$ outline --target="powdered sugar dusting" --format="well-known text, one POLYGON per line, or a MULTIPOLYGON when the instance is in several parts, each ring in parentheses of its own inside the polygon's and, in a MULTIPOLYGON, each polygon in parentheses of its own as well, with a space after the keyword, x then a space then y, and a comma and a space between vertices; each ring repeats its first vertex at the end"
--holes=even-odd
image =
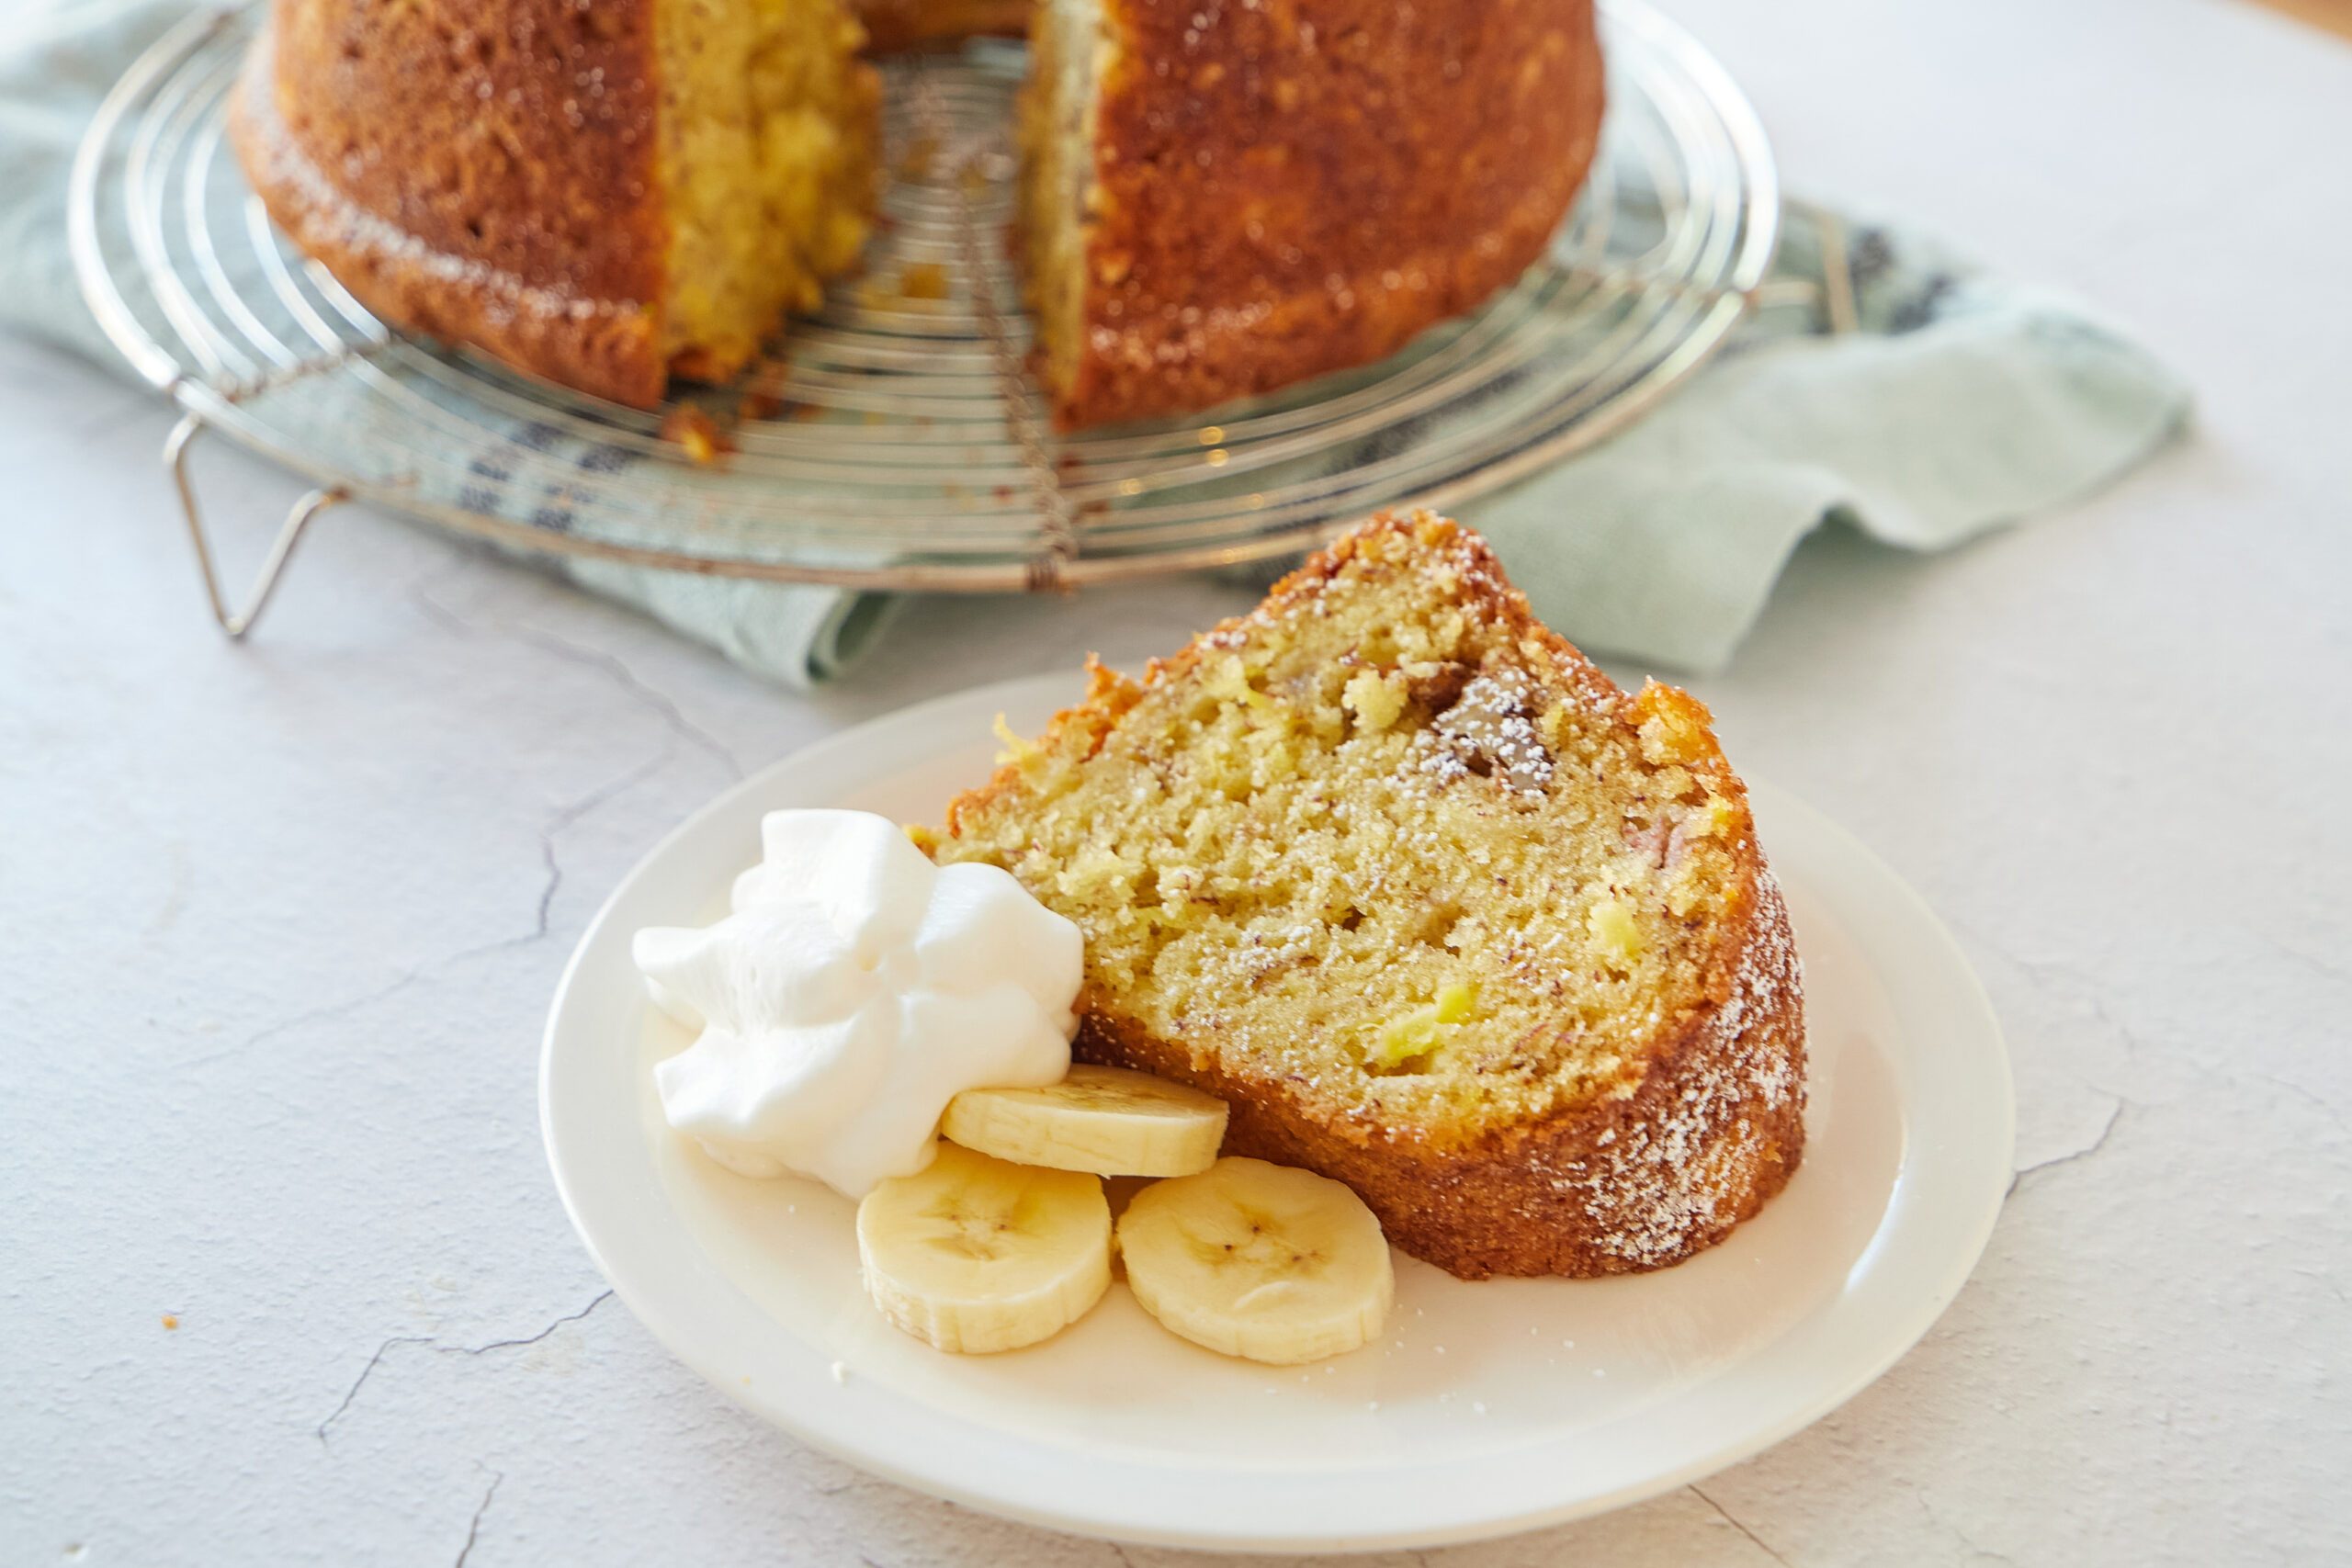
POLYGON ((1472 678, 1453 705, 1419 739, 1423 752, 1416 766, 1441 780, 1476 773, 1493 777, 1519 795, 1540 797, 1548 790, 1554 774, 1554 759, 1536 731, 1537 697, 1532 678, 1522 671, 1505 667, 1472 678))
POLYGON ((1581 1205, 1602 1251, 1637 1268, 1672 1261, 1719 1235, 1738 1219, 1738 1203, 1752 1192, 1767 1131, 1745 1111, 1752 1096, 1766 1112, 1779 1112, 1794 1096, 1799 1118, 1803 1108, 1802 977, 1781 888, 1768 868, 1759 875, 1755 935, 1742 954, 1726 1000, 1712 1014, 1699 1040, 1683 1054, 1680 1077, 1654 1100, 1650 1114, 1631 1122, 1621 1138, 1603 1134, 1589 1153, 1550 1175, 1550 1187, 1581 1205))

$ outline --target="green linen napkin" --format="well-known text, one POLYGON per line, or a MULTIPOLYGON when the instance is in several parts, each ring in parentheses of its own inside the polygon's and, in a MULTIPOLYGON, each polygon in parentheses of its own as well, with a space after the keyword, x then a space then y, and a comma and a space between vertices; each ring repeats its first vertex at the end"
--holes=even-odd
MULTIPOLYGON (((1587 649, 1690 673, 1721 669, 1756 619, 1792 549, 1813 529, 1835 521, 1905 549, 1938 550, 2065 504, 2133 468, 2183 423, 2188 389, 2144 351, 2064 297, 1986 276, 1930 242, 1894 226, 1854 223, 1796 209, 1763 299, 1792 300, 1754 313, 1714 361, 1640 421, 1597 447, 1460 508, 1463 520, 1485 532, 1545 621, 1587 649)), ((137 52, 187 11, 187 0, 33 0, 0 24, 0 321, 118 362, 79 299, 65 240, 64 191, 74 146, 98 99, 137 52)), ((839 673, 887 630, 891 596, 661 571, 560 556, 557 567, 582 586, 638 608, 788 686, 804 687, 839 673)))
POLYGON ((1790 552, 1813 529, 1834 521, 1907 550, 1937 551, 2081 499, 2134 468, 2183 423, 2191 403, 2187 387, 2143 349, 2060 294, 1984 276, 1931 242, 1894 227, 1856 224, 1795 209, 1763 297, 1822 298, 1827 267, 1841 259, 1855 319, 1838 332, 1815 306, 1764 308, 1741 327, 1721 355, 1652 413, 1609 441, 1509 490, 1464 505, 1464 520, 1484 531, 1543 618, 1582 647, 1697 674, 1721 670, 1758 616, 1790 552))

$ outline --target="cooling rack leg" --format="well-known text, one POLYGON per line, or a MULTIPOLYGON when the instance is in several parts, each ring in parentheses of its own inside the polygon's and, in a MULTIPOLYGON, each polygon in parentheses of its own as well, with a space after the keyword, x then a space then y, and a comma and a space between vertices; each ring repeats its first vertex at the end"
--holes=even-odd
POLYGON ((1819 244, 1824 262, 1823 305, 1831 333, 1853 333, 1859 327, 1846 226, 1842 219, 1833 212, 1816 209, 1809 210, 1819 231, 1819 244))
POLYGON ((242 608, 232 611, 224 599, 211 548, 187 468, 187 449, 206 426, 195 413, 185 414, 167 437, 162 457, 172 478, 181 505, 210 608, 221 629, 233 640, 242 640, 262 614, 299 539, 315 517, 347 496, 343 490, 331 487, 312 490, 297 501, 288 513, 242 608))

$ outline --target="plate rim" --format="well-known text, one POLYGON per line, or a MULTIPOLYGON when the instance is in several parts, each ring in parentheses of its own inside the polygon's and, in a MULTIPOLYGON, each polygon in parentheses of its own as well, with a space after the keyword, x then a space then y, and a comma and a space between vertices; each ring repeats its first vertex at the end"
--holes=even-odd
MULTIPOLYGON (((827 1409, 822 1389, 812 1409, 789 1409, 766 1391, 752 1392, 706 1351, 599 1242, 574 1175, 569 1174, 553 1097, 568 1010, 588 958, 639 885, 710 820, 777 786, 779 780, 873 749, 943 716, 1078 700, 1080 674, 1057 671, 985 682, 877 715, 782 756, 705 802, 662 836, 618 881, 583 929, 556 987, 542 1035, 537 1089, 543 1146, 559 1199, 590 1258, 630 1312, 668 1351, 737 1404, 813 1449, 911 1490, 1030 1525, 1134 1543, 1215 1551, 1350 1552, 1441 1547, 1544 1529, 1615 1510, 1690 1483, 1761 1452, 1828 1416, 1878 1380, 1938 1322, 1973 1272, 2003 1210, 2015 1149, 2015 1078, 1997 1016, 1967 954, 1926 901, 1872 851, 1826 815, 1753 775, 1745 775, 1768 820, 1802 823, 1808 840, 1826 845, 1895 908, 1953 981, 1981 1048, 1974 1065, 2000 1122, 1975 1148, 2001 1176, 1952 1245, 1932 1288, 1919 1291, 1896 1325, 1874 1348, 1778 1415, 1684 1460, 1609 1489, 1474 1517, 1434 1517, 1418 1526, 1365 1533, 1325 1527, 1242 1530, 1125 1517, 1114 1487, 1071 1488, 1076 1502, 1062 1506, 1010 1497, 902 1460, 892 1444, 864 1439, 853 1409, 827 1409)), ((1052 1448, 909 1401, 933 1419, 1005 1447, 1052 1448)), ((1894 1224, 1913 1159, 1907 1136, 1894 1188, 1863 1255, 1877 1250, 1894 1224)), ((1888 940, 1878 931, 1850 931, 1862 953, 1888 940)), ((1297 1485, 1359 1472, 1338 1471, 1286 1478, 1297 1485)), ((1185 1472, 1101 1459, 1162 1478, 1185 1472)), ((1160 1508, 1171 1519, 1186 1510, 1160 1508)))

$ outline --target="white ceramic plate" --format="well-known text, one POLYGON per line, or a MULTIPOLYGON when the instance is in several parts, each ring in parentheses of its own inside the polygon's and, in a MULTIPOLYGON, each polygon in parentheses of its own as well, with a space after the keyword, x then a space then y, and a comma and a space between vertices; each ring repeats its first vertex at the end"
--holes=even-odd
POLYGON ((1853 840, 1787 795, 1753 786, 1761 835, 1785 888, 1805 964, 1812 1067, 1807 1156, 1783 1194, 1724 1244, 1677 1269, 1619 1280, 1461 1281, 1399 1256, 1395 1326, 1383 1343, 1307 1370, 1275 1370, 1218 1357, 1165 1333, 1118 1286, 1087 1319, 1042 1347, 985 1359, 943 1355, 884 1325, 860 1290, 850 1203, 812 1182, 748 1180, 718 1168, 662 1122, 650 1069, 687 1037, 646 1003, 628 950, 638 927, 716 919, 734 874, 756 860, 758 818, 777 807, 847 806, 923 822, 991 768, 995 714, 1029 734, 1080 690, 1076 677, 1004 682, 901 711, 803 751, 729 792, 671 835, 620 885, 586 933, 556 994, 541 1062, 542 1126, 556 1182, 575 1225, 622 1299, 671 1349, 731 1397, 808 1442, 903 1484, 1009 1517, 1126 1540, 1238 1550, 1323 1551, 1438 1545, 1566 1521, 1666 1491, 1754 1453, 1820 1417, 1881 1375, 1939 1316, 1968 1275, 1995 1221, 2012 1167, 2013 1100, 1999 1029, 1965 960, 1918 898, 1853 840))

